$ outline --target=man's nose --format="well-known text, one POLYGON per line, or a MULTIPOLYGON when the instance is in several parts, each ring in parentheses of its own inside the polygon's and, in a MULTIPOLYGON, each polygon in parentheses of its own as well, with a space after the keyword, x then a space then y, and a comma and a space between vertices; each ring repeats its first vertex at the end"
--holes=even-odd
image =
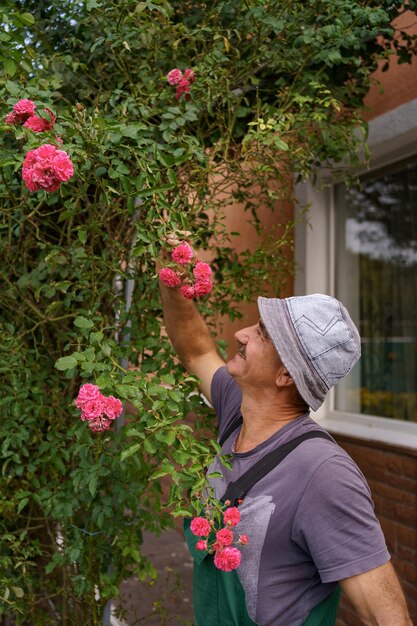
POLYGON ((242 329, 240 329, 234 334, 234 338, 241 343, 246 343, 248 340, 250 333, 251 329, 255 328, 251 325, 250 327, 246 327, 242 329))

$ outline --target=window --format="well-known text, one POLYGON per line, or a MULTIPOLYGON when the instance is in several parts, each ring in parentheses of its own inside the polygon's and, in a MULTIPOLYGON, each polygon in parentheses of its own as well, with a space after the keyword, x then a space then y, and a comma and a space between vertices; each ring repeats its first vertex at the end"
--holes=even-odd
POLYGON ((334 410, 417 422, 417 158, 362 177, 360 187, 348 189, 342 185, 336 186, 334 201, 335 231, 335 276, 336 296, 346 305, 357 325, 362 338, 362 358, 348 377, 335 388, 334 410))

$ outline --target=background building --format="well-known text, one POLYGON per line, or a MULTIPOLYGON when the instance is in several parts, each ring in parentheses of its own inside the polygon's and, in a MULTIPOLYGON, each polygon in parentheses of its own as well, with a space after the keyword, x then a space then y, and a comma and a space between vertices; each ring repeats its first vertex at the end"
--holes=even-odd
MULTIPOLYGON (((362 358, 344 383, 335 388, 315 418, 331 432, 359 465, 371 488, 377 512, 406 595, 413 619, 417 621, 417 64, 399 65, 394 62, 387 73, 378 70, 375 77, 382 84, 373 86, 366 100, 371 156, 369 167, 360 171, 361 187, 349 189, 326 179, 325 171, 319 186, 308 183, 298 186, 300 202, 310 204, 308 223, 297 227, 295 255, 299 268, 294 284, 294 293, 298 295, 319 292, 335 295, 346 304, 359 328, 362 338, 362 358)), ((347 602, 343 602, 338 624, 355 626, 360 622, 347 602)), ((404 16, 415 29, 415 16, 404 16)))

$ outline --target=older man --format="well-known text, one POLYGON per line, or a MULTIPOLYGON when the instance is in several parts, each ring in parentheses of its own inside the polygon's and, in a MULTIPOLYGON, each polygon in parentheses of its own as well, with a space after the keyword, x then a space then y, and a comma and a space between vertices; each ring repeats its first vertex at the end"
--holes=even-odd
POLYGON ((211 479, 219 500, 230 484, 241 485, 243 476, 277 450, 299 443, 282 461, 253 481, 239 509, 241 514, 239 531, 250 537, 237 572, 213 572, 210 554, 204 562, 195 551, 194 599, 197 626, 329 626, 334 625, 340 587, 352 602, 364 624, 383 626, 410 626, 405 600, 393 569, 380 526, 375 516, 369 488, 356 464, 309 415, 309 408, 318 409, 329 389, 348 373, 360 356, 360 336, 346 309, 336 299, 320 294, 286 299, 258 298, 259 323, 236 332, 237 352, 226 364, 219 356, 207 326, 194 305, 176 290, 161 286, 166 329, 182 363, 188 371, 199 376, 201 390, 216 409, 222 453, 232 455, 232 470, 227 469, 216 459, 210 471, 221 472, 223 477, 211 479))

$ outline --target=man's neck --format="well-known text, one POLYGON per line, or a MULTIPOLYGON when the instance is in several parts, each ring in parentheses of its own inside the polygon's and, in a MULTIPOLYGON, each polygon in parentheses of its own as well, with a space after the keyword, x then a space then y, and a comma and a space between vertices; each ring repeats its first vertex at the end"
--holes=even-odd
POLYGON ((292 421, 305 413, 304 408, 287 403, 276 398, 274 402, 269 398, 265 398, 264 401, 243 395, 242 399, 241 410, 243 422, 239 435, 235 443, 235 452, 247 452, 254 448, 292 421))

